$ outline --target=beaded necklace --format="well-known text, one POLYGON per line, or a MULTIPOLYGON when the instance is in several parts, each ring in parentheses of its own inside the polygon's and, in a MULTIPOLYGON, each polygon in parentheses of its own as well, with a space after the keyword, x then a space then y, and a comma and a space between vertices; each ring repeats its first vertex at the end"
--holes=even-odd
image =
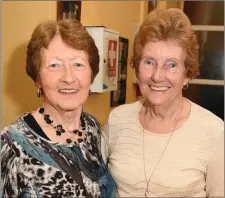
MULTIPOLYGON (((50 125, 55 129, 57 137, 58 136, 62 136, 60 135, 65 134, 68 138, 66 140, 67 144, 71 144, 73 141, 73 137, 69 135, 68 134, 61 124, 56 125, 52 124, 54 123, 49 114, 44 114, 45 110, 42 106, 39 110, 39 112, 43 117, 46 123, 50 125)), ((87 137, 83 138, 81 137, 84 136, 85 132, 84 132, 86 128, 86 125, 83 112, 82 111, 80 119, 81 125, 79 128, 80 129, 76 129, 71 132, 72 134, 78 136, 74 142, 76 144, 77 142, 80 143, 87 139, 85 138, 87 137)))

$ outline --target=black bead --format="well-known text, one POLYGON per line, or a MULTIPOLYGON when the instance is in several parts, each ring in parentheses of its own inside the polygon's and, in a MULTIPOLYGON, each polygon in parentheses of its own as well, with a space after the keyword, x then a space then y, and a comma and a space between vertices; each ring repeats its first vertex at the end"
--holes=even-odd
POLYGON ((78 131, 78 136, 82 136, 84 134, 80 131, 78 131))
POLYGON ((51 116, 49 114, 45 114, 44 116, 45 118, 49 118, 51 116))
POLYGON ((46 118, 46 123, 49 124, 51 124, 53 121, 48 118, 47 120, 46 118))
POLYGON ((44 117, 45 120, 49 119, 50 116, 47 114, 45 114, 44 117))
POLYGON ((77 130, 75 130, 72 132, 76 134, 80 131, 76 129, 77 130))
POLYGON ((58 130, 59 128, 59 130, 63 129, 62 125, 60 124, 56 126, 58 130))
POLYGON ((61 129, 61 133, 64 133, 67 132, 63 129, 61 129))
POLYGON ((66 138, 66 142, 69 144, 73 142, 72 141, 69 137, 67 140, 66 138))
POLYGON ((57 129, 56 134, 56 135, 61 136, 61 131, 58 131, 57 129))
POLYGON ((79 138, 78 137, 78 141, 79 143, 83 142, 83 139, 79 138))
POLYGON ((39 110, 39 113, 42 114, 44 113, 44 108, 42 106, 39 110))

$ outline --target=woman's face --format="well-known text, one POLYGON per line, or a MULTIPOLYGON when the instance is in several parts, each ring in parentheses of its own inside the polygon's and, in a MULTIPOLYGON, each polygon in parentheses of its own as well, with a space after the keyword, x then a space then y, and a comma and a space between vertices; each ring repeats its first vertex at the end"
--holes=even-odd
POLYGON ((88 59, 88 55, 83 51, 77 50, 65 44, 59 35, 56 35, 52 40, 49 45, 47 49, 43 49, 41 53, 42 57, 42 62, 37 83, 37 85, 41 87, 43 91, 44 97, 44 102, 61 110, 67 111, 71 111, 75 110, 83 104, 86 100, 88 96, 91 82, 91 76, 92 72, 89 63, 88 59))
POLYGON ((179 100, 182 95, 182 89, 184 85, 188 83, 189 80, 186 76, 186 70, 184 65, 185 55, 184 50, 174 41, 170 40, 168 41, 163 41, 149 42, 144 46, 139 66, 139 71, 138 76, 140 89, 144 97, 152 104, 157 106, 169 104, 175 100, 179 100))

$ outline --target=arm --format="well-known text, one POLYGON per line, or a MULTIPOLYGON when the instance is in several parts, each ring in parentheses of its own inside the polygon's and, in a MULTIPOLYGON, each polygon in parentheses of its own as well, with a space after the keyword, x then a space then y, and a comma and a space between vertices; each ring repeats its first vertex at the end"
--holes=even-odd
POLYGON ((216 140, 214 145, 212 153, 212 157, 210 161, 209 161, 206 178, 206 196, 209 197, 224 197, 224 133, 221 134, 216 140))
POLYGON ((17 155, 19 155, 20 154, 16 153, 12 143, 9 136, 6 134, 1 134, 1 195, 0 197, 4 198, 8 197, 11 198, 18 197, 17 178, 17 155))
POLYGON ((109 130, 109 126, 108 122, 107 122, 104 127, 103 131, 101 133, 101 150, 104 162, 106 163, 104 164, 107 164, 107 160, 109 156, 109 132, 110 134, 109 130))

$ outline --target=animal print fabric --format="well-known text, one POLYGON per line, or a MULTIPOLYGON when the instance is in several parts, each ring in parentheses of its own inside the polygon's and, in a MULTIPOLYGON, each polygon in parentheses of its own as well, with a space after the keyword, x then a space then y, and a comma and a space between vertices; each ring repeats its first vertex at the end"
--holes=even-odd
POLYGON ((85 120, 87 124, 86 129, 87 140, 79 144, 71 146, 66 145, 49 141, 39 135, 24 121, 25 114, 12 124, 5 128, 1 133, 1 198, 46 198, 50 197, 53 198, 96 197, 115 197, 115 185, 111 176, 108 172, 102 158, 100 151, 100 128, 98 123, 95 118, 85 112, 85 120))

